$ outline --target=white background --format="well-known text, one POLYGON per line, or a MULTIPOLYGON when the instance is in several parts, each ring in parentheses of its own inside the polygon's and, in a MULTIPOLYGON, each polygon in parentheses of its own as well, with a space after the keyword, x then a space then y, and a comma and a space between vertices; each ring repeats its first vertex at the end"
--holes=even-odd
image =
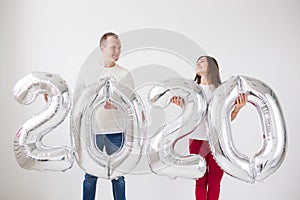
MULTIPOLYGON (((97 46, 99 38, 104 32, 111 31, 118 33, 144 28, 156 28, 172 30, 192 39, 218 60, 221 68, 222 79, 226 81, 230 76, 241 74, 259 79, 271 86, 279 98, 286 121, 288 137, 288 149, 286 158, 280 169, 262 183, 248 184, 224 174, 221 189, 221 199, 271 199, 276 200, 283 199, 298 200, 300 195, 298 184, 299 175, 299 155, 300 149, 297 125, 298 115, 299 88, 300 28, 300 3, 296 0, 283 1, 275 0, 258 1, 234 0, 224 1, 220 0, 208 1, 195 0, 179 1, 164 0, 140 1, 116 1, 26 0, 0 0, 0 49, 1 125, 2 129, 0 151, 0 167, 1 179, 0 200, 37 199, 49 200, 58 199, 81 199, 81 187, 84 173, 75 162, 73 168, 64 173, 43 173, 21 169, 15 161, 13 149, 13 140, 16 132, 23 122, 42 107, 43 103, 41 98, 31 106, 21 106, 13 99, 13 86, 23 76, 33 71, 46 71, 60 74, 68 83, 72 91, 79 71, 86 58, 97 46)), ((145 175, 126 175, 127 199, 137 200, 164 199, 194 199, 194 184, 192 180, 181 179, 173 180, 151 174, 145 175)), ((259 146, 259 127, 259 123, 252 108, 243 110, 233 125, 237 142, 244 151, 255 152, 259 146)), ((61 144, 68 145, 68 123, 67 121, 49 138, 49 144, 61 144)), ((112 199, 110 181, 102 180, 98 184, 97 199, 112 199)), ((126 60, 126 64, 143 62, 143 56, 126 60)), ((186 76, 192 76, 188 72, 186 76)))

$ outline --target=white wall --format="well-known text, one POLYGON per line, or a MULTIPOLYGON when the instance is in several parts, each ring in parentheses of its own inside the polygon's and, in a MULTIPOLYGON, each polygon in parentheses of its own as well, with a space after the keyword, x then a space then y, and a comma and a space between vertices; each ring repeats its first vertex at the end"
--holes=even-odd
MULTIPOLYGON (((40 97, 38 102, 29 106, 21 106, 14 100, 12 90, 15 83, 23 76, 33 71, 46 71, 59 74, 68 82, 71 89, 73 89, 79 69, 87 57, 97 46, 100 35, 108 30, 120 33, 142 28, 156 28, 172 30, 192 39, 205 49, 210 54, 217 58, 221 67, 222 79, 226 80, 233 75, 241 74, 260 79, 272 87, 278 96, 286 119, 289 144, 286 158, 281 168, 263 183, 249 184, 225 175, 222 184, 221 199, 274 199, 297 199, 300 195, 297 181, 300 177, 298 170, 300 148, 297 122, 299 109, 296 104, 299 99, 299 77, 300 37, 300 3, 296 0, 276 1, 217 0, 213 1, 193 0, 183 1, 159 0, 145 1, 132 0, 126 1, 111 1, 31 0, 24 1, 20 0, 2 1, 0 3, 0 50, 1 124, 3 132, 1 138, 0 153, 1 151, 0 164, 1 181, 0 200, 35 199, 51 200, 56 199, 80 199, 83 172, 75 163, 72 169, 64 173, 44 173, 23 170, 16 163, 13 151, 13 141, 15 133, 24 121, 42 107, 43 103, 40 97)), ((171 180, 151 174, 146 175, 127 175, 127 199, 194 199, 193 181, 183 179, 171 180)), ((249 121, 253 122, 250 110, 245 110, 234 124, 236 133, 245 135, 237 142, 247 145, 247 142, 243 143, 242 138, 251 139, 253 130, 249 121)), ((66 121, 52 136, 59 139, 53 143, 68 145, 68 125, 66 121)), ((102 180, 98 188, 98 199, 112 199, 110 183, 102 180)), ((137 63, 132 56, 127 58, 126 63, 137 63)))

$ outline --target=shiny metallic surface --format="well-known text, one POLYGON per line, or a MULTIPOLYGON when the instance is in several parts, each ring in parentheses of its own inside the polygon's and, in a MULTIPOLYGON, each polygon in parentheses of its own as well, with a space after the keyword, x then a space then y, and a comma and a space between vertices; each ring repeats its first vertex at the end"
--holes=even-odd
POLYGON ((57 147, 49 146, 45 146, 42 142, 43 137, 53 130, 64 121, 71 107, 70 95, 68 87, 65 81, 61 78, 58 75, 44 72, 33 72, 20 79, 16 84, 14 88, 14 97, 18 103, 28 105, 35 101, 38 95, 43 94, 48 94, 48 103, 44 110, 28 119, 20 128, 17 133, 14 142, 14 152, 17 161, 21 168, 42 171, 64 171, 72 167, 74 158, 72 148, 61 146, 57 147))
POLYGON ((135 168, 141 157, 141 153, 143 146, 143 139, 145 120, 144 114, 145 112, 141 99, 134 91, 124 85, 118 84, 111 77, 107 77, 99 80, 98 82, 85 86, 73 107, 71 117, 71 126, 72 134, 71 136, 76 148, 76 157, 78 165, 86 172, 102 178, 113 179, 119 176, 127 174, 135 168), (120 150, 110 155, 106 154, 105 148, 103 152, 97 149, 95 139, 95 134, 93 131, 93 120, 92 120, 95 110, 103 106, 108 100, 113 105, 123 112, 125 128, 124 133, 123 146, 120 150))
POLYGON ((171 178, 176 178, 178 177, 194 179, 202 177, 206 169, 206 164, 204 159, 199 155, 179 155, 174 149, 176 142, 182 138, 190 134, 197 126, 205 115, 207 105, 204 93, 201 88, 191 80, 188 80, 180 78, 175 78, 166 81, 152 88, 149 93, 149 100, 153 105, 165 109, 170 103, 170 101, 173 96, 177 96, 183 98, 182 112, 178 118, 162 127, 152 136, 147 149, 148 157, 148 161, 151 169, 155 174, 160 175, 167 176, 171 178))
POLYGON ((280 166, 285 158, 287 146, 287 137, 285 121, 278 99, 270 87, 258 80, 253 78, 241 76, 231 78, 217 88, 210 103, 208 112, 209 116, 210 133, 209 136, 210 145, 214 156, 217 162, 225 172, 234 177, 241 180, 252 183, 256 181, 262 181, 275 172, 280 166), (234 102, 238 95, 243 93, 248 94, 248 102, 255 106, 255 107, 260 119, 262 130, 262 145, 260 150, 252 157, 242 154, 236 147, 233 142, 231 128, 230 115, 234 106, 234 102))

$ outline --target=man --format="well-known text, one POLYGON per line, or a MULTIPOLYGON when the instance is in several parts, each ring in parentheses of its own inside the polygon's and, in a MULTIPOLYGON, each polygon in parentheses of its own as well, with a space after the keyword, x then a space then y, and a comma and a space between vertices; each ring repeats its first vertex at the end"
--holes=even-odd
MULTIPOLYGON (((106 151, 107 154, 110 155, 122 148, 123 142, 124 132, 123 134, 124 129, 122 112, 115 106, 111 102, 106 102, 103 109, 98 109, 95 114, 95 118, 96 130, 94 130, 96 139, 97 148, 101 151, 106 151)), ((118 83, 125 84, 133 89, 133 80, 129 72, 125 69, 117 64, 116 63, 118 60, 121 53, 121 43, 118 36, 115 33, 109 32, 103 35, 100 40, 100 46, 101 58, 100 65, 104 68, 103 72, 99 75, 99 79, 110 76, 115 78, 118 83)), ((94 200, 96 191, 97 181, 98 177, 94 176, 90 174, 86 173, 83 183, 83 200, 94 200)), ((123 176, 122 176, 112 180, 112 184, 113 194, 115 200, 125 200, 125 180, 123 176)))

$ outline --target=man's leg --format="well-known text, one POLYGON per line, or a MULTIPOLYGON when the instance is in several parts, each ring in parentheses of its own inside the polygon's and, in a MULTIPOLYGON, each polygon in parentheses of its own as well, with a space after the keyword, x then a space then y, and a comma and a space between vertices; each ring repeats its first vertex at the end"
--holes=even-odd
MULTIPOLYGON (((94 200, 95 198, 97 183, 97 181, 98 177, 91 175, 87 173, 86 172, 85 177, 83 183, 83 200, 94 200)), ((103 151, 104 141, 104 136, 100 134, 96 135, 96 144, 99 151, 103 151)))
POLYGON ((113 192, 114 200, 124 200, 126 199, 125 194, 125 180, 124 176, 122 176, 112 180, 112 181, 113 192))
MULTIPOLYGON (((117 133, 113 134, 106 134, 106 138, 105 147, 108 155, 110 155, 118 151, 122 148, 123 144, 123 133, 117 133)), ((114 200, 124 200, 126 199, 125 194, 125 180, 124 176, 122 176, 112 180, 112 185, 114 200)))
POLYGON ((93 200, 95 199, 95 195, 97 183, 97 177, 89 174, 87 173, 86 172, 85 177, 83 184, 83 200, 93 200))

